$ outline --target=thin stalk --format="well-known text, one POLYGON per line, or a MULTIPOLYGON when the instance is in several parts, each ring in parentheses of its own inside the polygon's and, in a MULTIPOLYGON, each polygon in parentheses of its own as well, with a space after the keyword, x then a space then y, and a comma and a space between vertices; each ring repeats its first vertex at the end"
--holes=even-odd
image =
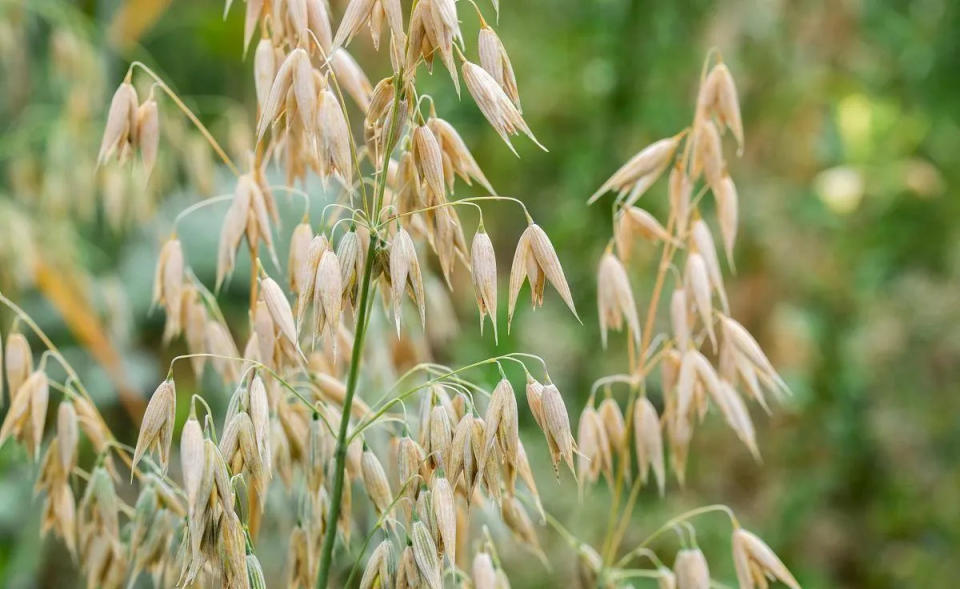
MULTIPOLYGON (((352 404, 357 385, 364 342, 370 314, 370 288, 376 251, 379 239, 376 232, 371 232, 365 262, 358 305, 359 313, 350 364, 335 455, 334 484, 327 518, 328 522, 338 522, 345 475, 345 463, 347 447, 347 438, 352 404)), ((384 151, 382 167, 375 200, 375 215, 379 213, 383 200, 386 183, 386 173, 397 127, 396 116, 399 106, 403 79, 401 70, 396 76, 395 92, 391 120, 392 121, 384 151)), ((325 589, 328 583, 333 549, 336 538, 336 525, 332 523, 326 530, 322 547, 321 558, 316 584, 317 589, 325 589)))

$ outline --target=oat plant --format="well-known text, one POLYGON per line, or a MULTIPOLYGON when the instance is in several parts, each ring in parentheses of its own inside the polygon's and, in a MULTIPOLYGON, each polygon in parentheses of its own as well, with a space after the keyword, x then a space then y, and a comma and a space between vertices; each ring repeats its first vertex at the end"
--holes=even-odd
POLYGON ((349 0, 338 21, 325 0, 246 0, 242 51, 250 54, 257 99, 254 148, 236 162, 166 82, 142 62, 133 62, 110 100, 96 167, 130 169, 146 183, 165 147, 161 112, 182 114, 235 178, 233 193, 201 200, 179 213, 157 258, 152 302, 165 313, 164 341, 182 338, 189 352, 176 357, 148 401, 134 446, 117 440, 72 366, 33 320, 4 294, 0 301, 17 316, 0 347, 10 404, 0 432, 0 444, 14 438, 40 463, 35 487, 44 497, 43 529, 60 537, 90 587, 125 587, 147 574, 156 587, 263 587, 267 584, 256 550, 263 520, 286 508, 293 521, 282 584, 291 587, 509 587, 494 528, 510 530, 512 541, 548 566, 539 538, 549 521, 581 557, 583 579, 594 586, 623 586, 636 576, 656 578, 662 587, 705 589, 712 583, 706 559, 693 542, 678 553, 672 570, 650 549, 659 535, 703 513, 725 511, 733 522, 733 555, 740 587, 766 586, 768 577, 799 586, 767 544, 740 526, 728 507, 710 506, 676 516, 638 546, 620 549, 640 489, 651 469, 662 493, 665 487, 665 450, 680 482, 694 428, 714 407, 756 456, 760 454, 745 399, 767 408, 766 395, 789 392, 751 335, 729 315, 717 248, 699 206, 708 192, 714 197, 724 256, 731 263, 737 223, 737 195, 724 161, 724 129, 742 146, 743 132, 733 79, 722 61, 708 62, 691 127, 638 153, 590 199, 615 190, 614 236, 597 273, 601 331, 626 327, 630 371, 598 380, 574 436, 564 398, 539 356, 515 351, 454 368, 432 362, 429 339, 447 337, 455 327, 447 291, 459 288, 458 267, 469 272, 485 337, 498 338, 502 314, 496 251, 482 219, 487 206, 515 207, 528 223, 516 242, 507 284, 507 330, 526 282, 535 307, 542 304, 547 282, 578 319, 557 250, 520 200, 496 193, 455 126, 437 115, 441 105, 418 89, 418 76, 433 68, 446 70, 458 95, 463 89, 508 147, 519 134, 542 147, 523 118, 517 80, 503 44, 476 4, 451 0, 349 0), (584 486, 604 476, 614 493, 609 529, 602 547, 589 547, 546 511, 519 430, 519 394, 506 372, 522 370, 525 404, 545 437, 559 484, 584 486), (181 219, 207 206, 222 209, 215 282, 199 281, 176 231, 181 219), (189 397, 185 424, 176 432, 177 376, 190 369, 198 376, 209 366, 232 391, 225 414, 216 416, 202 394, 189 397), (641 326, 626 265, 636 236, 663 250, 645 320, 641 326), (241 247, 250 253, 249 322, 229 322, 219 308, 218 294, 237 268, 241 247), (664 226, 635 203, 662 174, 669 174, 670 217, 664 226), (367 37, 393 73, 372 84, 348 48, 367 37), (302 199, 304 216, 289 232, 280 225, 277 197, 302 199), (336 196, 311 223, 314 196, 304 189, 314 177, 336 196), (660 295, 671 276, 670 331, 654 332, 660 295), (647 395, 646 379, 657 366, 662 371, 660 408, 647 395), (476 44, 463 39, 460 18, 480 22, 476 44), (84 437, 97 453, 92 462, 80 465, 78 446, 84 437), (271 487, 283 487, 289 499, 279 504, 266 501, 271 487), (657 564, 652 570, 632 567, 640 555, 657 564), (290 244, 287 261, 276 255, 281 238, 290 244), (627 390, 625 411, 614 394, 614 386, 627 390), (44 346, 35 362, 30 340, 44 346), (481 384, 492 375, 498 379, 491 391, 481 384))

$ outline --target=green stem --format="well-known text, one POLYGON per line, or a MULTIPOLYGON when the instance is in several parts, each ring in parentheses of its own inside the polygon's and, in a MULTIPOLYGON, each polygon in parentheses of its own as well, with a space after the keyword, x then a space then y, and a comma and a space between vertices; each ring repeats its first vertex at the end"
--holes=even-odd
MULTIPOLYGON (((357 385, 364 342, 371 307, 369 303, 371 282, 376 251, 379 239, 375 231, 371 230, 361 285, 358 307, 359 312, 340 424, 335 455, 334 482, 327 519, 330 523, 325 533, 316 585, 317 589, 325 589, 328 583, 333 549, 336 538, 336 523, 339 517, 345 473, 345 463, 347 447, 347 440, 352 404, 357 385)), ((386 182, 386 174, 396 132, 396 115, 399 107, 402 84, 402 70, 396 74, 395 92, 391 120, 392 121, 384 151, 380 177, 375 200, 374 214, 378 215, 382 205, 386 182)))

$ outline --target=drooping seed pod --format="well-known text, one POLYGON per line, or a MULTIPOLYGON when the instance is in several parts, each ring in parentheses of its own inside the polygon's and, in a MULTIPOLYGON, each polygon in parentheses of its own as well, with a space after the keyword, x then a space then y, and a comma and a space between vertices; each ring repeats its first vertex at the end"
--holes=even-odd
POLYGON ((484 552, 478 552, 474 557, 472 565, 472 578, 474 589, 497 589, 497 576, 492 559, 488 553, 484 552))
POLYGON ((694 143, 691 167, 691 180, 695 180, 700 177, 701 173, 705 175, 708 183, 711 187, 716 187, 722 177, 726 166, 723 156, 720 136, 715 124, 710 120, 700 120, 693 132, 693 139, 694 143))
POLYGON ((191 513, 195 509, 200 498, 198 494, 205 469, 205 453, 202 429, 199 422, 195 417, 191 417, 185 423, 182 429, 180 443, 180 455, 182 476, 188 504, 188 508, 191 513))
POLYGON ((442 589, 442 583, 440 567, 440 563, 437 557, 437 549, 430 533, 423 521, 417 521, 412 526, 411 535, 413 554, 420 574, 430 589, 442 589))
POLYGON ((400 307, 403 295, 409 285, 414 301, 418 308, 422 325, 425 325, 425 306, 422 276, 413 241, 405 229, 400 228, 394 236, 390 248, 390 255, 389 262, 392 293, 393 309, 398 337, 400 333, 401 312, 400 307))
POLYGON ((346 8, 332 43, 334 49, 346 46, 368 20, 375 2, 375 0, 350 0, 346 8))
POLYGON ((738 197, 736 187, 728 174, 724 174, 722 178, 714 188, 714 194, 717 204, 717 213, 726 256, 729 265, 733 268, 733 249, 737 234, 738 214, 738 197))
MULTIPOLYGON (((437 139, 443 152, 445 161, 449 160, 454 172, 470 186, 471 180, 475 180, 491 194, 495 194, 495 191, 483 173, 464 141, 454 127, 448 122, 432 115, 427 122, 437 139)), ((448 178, 448 188, 452 191, 452 178, 448 178)))
POLYGON ((665 481, 665 472, 662 433, 656 409, 645 395, 635 403, 634 408, 633 423, 635 448, 637 457, 639 476, 645 481, 651 468, 655 475, 660 495, 664 495, 665 481))
POLYGON ((541 430, 545 432, 545 425, 543 407, 543 397, 544 385, 535 379, 527 372, 526 385, 526 396, 531 413, 541 430))
POLYGON ((371 450, 367 449, 363 453, 361 464, 364 484, 367 494, 377 510, 378 514, 385 513, 388 509, 393 500, 393 496, 389 484, 387 477, 382 465, 376 455, 371 450))
POLYGON ((4 366, 12 400, 17 393, 20 387, 27 379, 33 371, 33 359, 29 344, 26 338, 20 333, 8 333, 4 356, 4 366))
POLYGON ((544 386, 543 391, 543 414, 547 440, 550 450, 555 473, 559 476, 558 465, 560 458, 567 464, 571 472, 575 473, 573 463, 574 444, 569 421, 567 410, 559 391, 555 385, 551 383, 544 386))
POLYGON ((508 331, 511 323, 520 289, 526 279, 530 284, 534 307, 542 304, 545 279, 552 284, 575 317, 579 320, 572 298, 571 293, 555 250, 547 234, 536 224, 530 223, 518 241, 512 264, 509 283, 508 316, 508 331))
POLYGON ((608 327, 620 331, 625 318, 628 329, 636 344, 640 344, 640 324, 630 282, 625 269, 619 259, 612 253, 606 253, 601 260, 597 276, 597 296, 599 319, 603 346, 606 347, 608 327))
POLYGON ((657 141, 641 150, 616 171, 588 200, 588 204, 592 204, 604 194, 614 189, 622 196, 631 193, 630 200, 634 201, 640 197, 644 191, 656 181, 666 168, 674 154, 683 135, 678 135, 657 141))
POLYGON ((151 95, 144 103, 139 106, 136 112, 136 137, 144 170, 144 178, 149 178, 156 161, 159 141, 159 116, 157 102, 151 95))
POLYGON ((335 75, 340 85, 364 113, 368 111, 373 88, 367 76, 353 57, 343 48, 332 50, 331 63, 335 75))
POLYGON ((739 585, 741 589, 750 589, 767 586, 767 577, 776 578, 792 589, 800 589, 799 584, 781 560, 765 542, 756 535, 742 528, 737 527, 734 531, 732 537, 733 557, 739 585))
POLYGON ((511 63, 502 42, 493 29, 484 23, 481 27, 478 37, 478 49, 480 65, 491 75, 511 100, 519 112, 522 112, 515 74, 511 63))
POLYGON ((684 275, 685 289, 689 289, 693 296, 696 307, 709 338, 714 347, 716 347, 716 338, 713 323, 710 283, 703 257, 699 253, 693 252, 688 255, 684 275))
POLYGON ((122 156, 124 147, 136 131, 136 114, 138 106, 138 98, 133 85, 125 81, 117 89, 112 98, 96 164, 101 165, 119 151, 122 156))
POLYGON ((368 560, 359 584, 360 589, 373 589, 376 587, 388 588, 392 586, 392 569, 394 565, 393 561, 394 557, 393 550, 393 546, 390 540, 383 540, 374 550, 368 560))
POLYGON ((276 55, 272 41, 268 38, 264 36, 258 43, 254 53, 254 83, 258 109, 262 112, 268 98, 273 81, 276 74, 276 55))
POLYGON ((428 125, 419 125, 413 130, 411 151, 413 155, 415 165, 427 191, 426 205, 433 206, 442 203, 446 199, 443 166, 442 152, 436 137, 428 125))
POLYGON ((618 217, 615 229, 615 237, 618 255, 625 260, 629 259, 635 234, 649 241, 674 241, 671 236, 655 217, 645 210, 633 205, 622 210, 618 217))
POLYGON ((181 330, 181 316, 184 276, 184 257, 180 240, 172 237, 164 245, 159 255, 155 272, 152 304, 163 304, 166 315, 166 323, 164 331, 164 340, 168 341, 179 334, 181 330))
POLYGON ((724 338, 728 340, 764 375, 778 387, 785 394, 790 394, 790 390, 786 383, 778 374, 758 343, 745 327, 730 317, 721 314, 721 322, 724 338))
POLYGON ((670 301, 670 315, 673 334, 678 350, 685 351, 689 346, 691 339, 691 335, 689 323, 689 305, 686 294, 686 290, 681 286, 677 286, 672 293, 670 301))
POLYGON ((57 418, 57 435, 60 465, 64 473, 71 473, 76 464, 77 456, 78 430, 77 415, 73 404, 69 399, 65 399, 59 404, 57 418))
POLYGON ((494 78, 481 67, 468 61, 464 60, 461 69, 468 91, 474 99, 481 112, 513 153, 518 155, 508 137, 522 132, 541 149, 548 151, 535 137, 515 105, 494 78))
POLYGON ((700 549, 682 549, 677 554, 673 569, 676 576, 677 589, 710 589, 710 575, 707 562, 700 549))
POLYGON ((431 500, 443 551, 453 567, 456 563, 457 523, 456 518, 456 508, 453 489, 448 479, 440 471, 431 481, 431 500))
POLYGON ((497 341, 497 284, 496 258, 491 240, 485 231, 479 229, 474 236, 471 248, 471 272, 477 303, 480 313, 480 326, 482 334, 485 316, 490 316, 493 327, 495 341, 497 341))
POLYGON ((175 418, 176 392, 173 380, 165 380, 157 388, 149 400, 140 426, 140 430, 132 462, 135 467, 146 451, 156 449, 162 469, 166 471, 168 463, 175 418))
POLYGON ((294 72, 301 61, 305 59, 309 62, 309 57, 304 49, 296 48, 287 55, 278 67, 266 98, 261 107, 260 116, 257 127, 257 137, 259 141, 279 115, 284 104, 288 93, 293 83, 294 72))

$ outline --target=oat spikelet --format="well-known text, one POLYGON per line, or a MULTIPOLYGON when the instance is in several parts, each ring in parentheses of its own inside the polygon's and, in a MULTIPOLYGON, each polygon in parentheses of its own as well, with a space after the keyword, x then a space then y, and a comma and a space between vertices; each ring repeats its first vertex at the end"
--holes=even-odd
POLYGON ((721 62, 713 67, 704 83, 704 88, 698 101, 698 107, 707 108, 711 114, 717 117, 720 124, 729 128, 738 144, 738 156, 743 154, 744 134, 737 90, 732 76, 726 65, 721 62))
POLYGON ((710 589, 710 575, 707 562, 702 552, 698 549, 682 549, 677 554, 673 567, 678 589, 710 589))
POLYGON ((287 55, 281 63, 271 84, 269 93, 261 106, 260 116, 257 127, 257 139, 261 139, 271 125, 279 115, 286 100, 288 92, 291 88, 295 71, 301 61, 306 60, 309 64, 309 56, 303 48, 297 48, 287 55))
MULTIPOLYGON (((27 379, 33 371, 33 359, 28 340, 20 333, 12 333, 8 335, 3 358, 3 366, 5 370, 11 397, 11 403, 21 386, 27 379)), ((0 381, 4 380, 0 375, 0 381)))
POLYGON ((551 383, 543 386, 543 398, 542 403, 545 432, 555 472, 559 477, 558 464, 561 459, 567 464, 571 472, 575 474, 573 463, 574 441, 571 431, 567 409, 560 393, 556 386, 551 383))
POLYGON ((344 46, 349 43, 353 36, 359 32, 365 22, 369 19, 375 0, 350 0, 345 11, 331 45, 335 48, 339 48, 344 46))
POLYGON ((457 521, 455 500, 453 490, 449 481, 442 472, 433 478, 431 486, 431 495, 433 508, 444 553, 447 557, 451 566, 456 566, 457 521))
POLYGON ((588 200, 588 204, 592 204, 604 194, 612 190, 617 191, 621 197, 632 191, 629 200, 634 201, 663 173, 673 156, 680 141, 682 135, 677 135, 669 138, 662 139, 646 147, 630 159, 607 180, 588 200), (634 189, 641 187, 640 191, 634 189))
POLYGON ((401 311, 401 304, 403 296, 409 285, 414 301, 418 308, 422 325, 425 325, 425 303, 421 271, 412 239, 405 229, 400 228, 394 236, 390 248, 390 281, 392 285, 392 293, 393 309, 398 337, 400 333, 401 311))
POLYGON ((130 82, 124 82, 118 87, 113 96, 108 111, 107 119, 97 161, 98 165, 101 165, 118 151, 122 154, 126 144, 136 131, 136 118, 138 103, 136 91, 130 82))
POLYGON ((475 589, 498 589, 497 576, 492 559, 488 553, 484 552, 478 552, 474 557, 472 565, 472 579, 475 589))
POLYGON ((544 151, 549 151, 534 136, 514 104, 497 82, 490 74, 481 67, 465 60, 461 69, 468 90, 486 119, 515 155, 518 155, 508 137, 522 132, 544 151))
POLYGON ((263 299, 275 325, 279 328, 280 332, 294 347, 298 346, 297 332, 291 307, 282 289, 276 281, 269 277, 261 280, 261 291, 263 299))
POLYGON ((385 513, 389 507, 393 499, 388 480, 382 465, 376 455, 367 448, 363 453, 361 465, 364 485, 367 493, 377 510, 378 514, 385 513))
POLYGON ((555 250, 546 233, 536 223, 530 223, 518 241, 511 268, 509 287, 508 312, 508 331, 512 320, 518 295, 524 281, 529 280, 534 307, 541 305, 545 279, 552 284, 568 307, 579 321, 570 290, 555 250))
POLYGON ((607 329, 611 328, 619 331, 622 327, 624 319, 636 344, 640 343, 640 325, 635 302, 627 273, 619 259, 612 253, 606 253, 601 260, 597 277, 597 295, 599 318, 603 347, 607 345, 607 329))
POLYGON ((517 84, 513 68, 502 42, 493 29, 484 23, 481 27, 478 37, 478 49, 480 64, 483 69, 489 73, 509 97, 516 107, 518 112, 522 112, 517 84))
POLYGON ((733 533, 732 540, 734 562, 740 589, 754 589, 754 587, 768 587, 767 577, 776 578, 792 589, 800 589, 799 584, 781 560, 763 540, 753 533, 738 527, 733 533))
POLYGON ((178 238, 171 238, 164 245, 159 255, 155 273, 152 304, 162 304, 165 310, 166 318, 166 323, 164 331, 164 340, 168 341, 179 334, 181 330, 181 315, 184 277, 184 258, 181 244, 178 238))
POLYGON ((388 540, 384 540, 375 548, 368 560, 359 585, 360 589, 373 589, 376 587, 388 588, 392 586, 392 579, 391 570, 393 567, 393 544, 388 540))
POLYGON ((633 421, 635 450, 637 455, 639 476, 646 480, 649 469, 653 469, 660 495, 663 496, 665 485, 665 469, 662 434, 658 414, 652 403, 644 396, 635 403, 633 421))
POLYGON ((688 288, 693 295, 694 301, 710 340, 714 347, 716 347, 716 339, 713 324, 710 284, 704 259, 700 254, 694 252, 689 254, 684 274, 685 288, 688 288))
MULTIPOLYGON (((464 141, 454 127, 445 120, 431 116, 427 122, 440 144, 446 161, 451 165, 455 174, 461 177, 466 184, 471 185, 471 180, 475 180, 489 192, 494 195, 495 191, 483 173, 464 141)), ((452 190, 452 178, 448 178, 448 188, 452 190)))
POLYGON ((77 414, 73 403, 66 399, 59 404, 57 416, 57 435, 60 467, 64 473, 71 473, 76 463, 77 456, 78 428, 77 414))
POLYGON ((443 589, 437 549, 429 531, 423 521, 417 521, 412 525, 411 536, 414 557, 418 569, 429 589, 443 589))
POLYGON ((481 228, 475 233, 471 248, 471 274, 478 307, 480 312, 480 328, 482 333, 485 317, 489 315, 493 327, 495 343, 498 339, 497 330, 497 279, 496 258, 492 243, 487 233, 481 228))
POLYGON ((136 138, 139 149, 144 170, 144 178, 149 178, 156 161, 159 141, 159 114, 156 100, 151 96, 136 110, 136 138))
POLYGON ((733 251, 737 233, 738 217, 738 197, 736 188, 729 175, 725 174, 716 187, 714 194, 717 205, 717 213, 726 256, 728 264, 734 268, 733 251))
POLYGON ((133 466, 137 466, 144 453, 156 447, 161 467, 166 471, 172 439, 175 415, 176 393, 173 380, 165 380, 156 389, 147 405, 141 424, 133 459, 133 466))

